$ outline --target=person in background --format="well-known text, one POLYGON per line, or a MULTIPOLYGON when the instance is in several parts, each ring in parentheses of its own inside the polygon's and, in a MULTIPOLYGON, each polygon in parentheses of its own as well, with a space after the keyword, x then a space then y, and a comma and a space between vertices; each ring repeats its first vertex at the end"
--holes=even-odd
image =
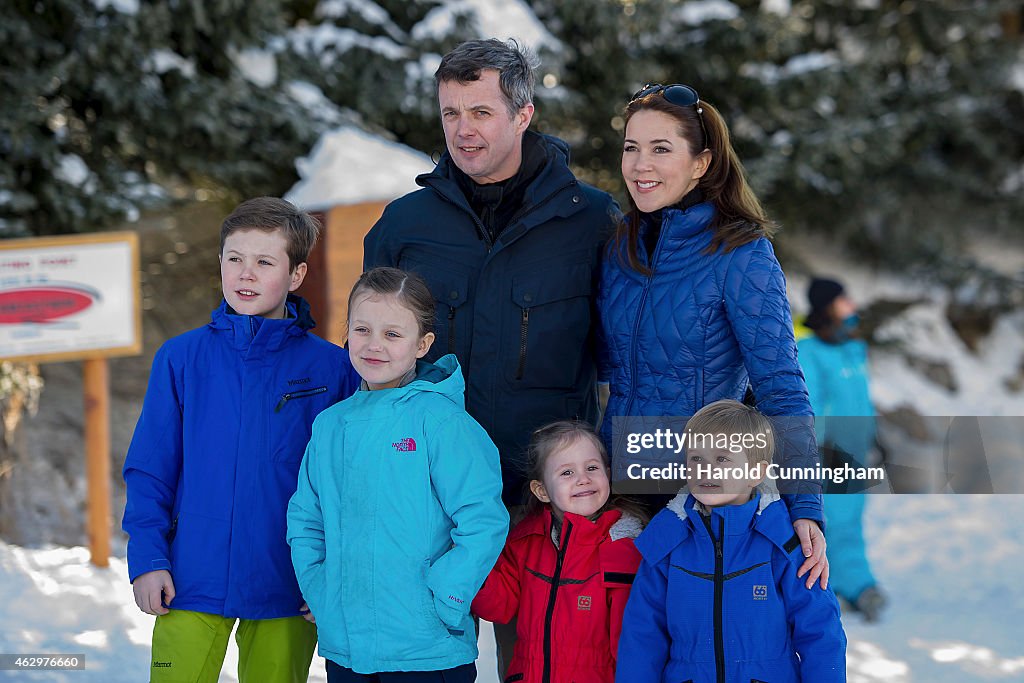
MULTIPOLYGON (((875 412, 870 397, 867 344, 859 337, 857 307, 840 282, 826 278, 813 278, 808 289, 810 310, 803 323, 814 334, 798 341, 799 360, 806 382, 815 419, 818 442, 821 446, 823 466, 865 468, 876 440, 875 412)), ((824 497, 824 507, 832 564, 831 583, 840 598, 869 622, 878 621, 887 601, 873 573, 867 556, 863 528, 863 518, 866 499, 864 494, 828 488, 824 497)))

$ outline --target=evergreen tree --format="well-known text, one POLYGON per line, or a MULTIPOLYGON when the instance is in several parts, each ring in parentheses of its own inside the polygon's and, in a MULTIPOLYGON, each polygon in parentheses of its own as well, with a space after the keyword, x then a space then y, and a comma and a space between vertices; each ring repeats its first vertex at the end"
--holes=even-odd
MULTIPOLYGON (((538 92, 538 128, 569 140, 580 176, 623 197, 618 170, 622 131, 621 110, 632 92, 648 81, 689 83, 724 112, 753 184, 775 217, 789 230, 824 230, 878 258, 919 259, 951 250, 964 234, 963 225, 1008 226, 1021 209, 1024 99, 1009 70, 1019 61, 1020 39, 1008 40, 999 28, 999 13, 1014 3, 895 0, 759 0, 573 0, 528 0, 538 16, 564 46, 564 54, 545 55, 538 92)), ((470 3, 452 0, 50 0, 16 0, 0 5, 0 86, 0 235, 91 230, 160 194, 169 179, 228 187, 240 195, 284 192, 295 180, 293 160, 307 151, 323 130, 346 119, 430 153, 442 149, 432 75, 443 53, 476 31, 470 3)))
POLYGON ((362 126, 418 149, 429 152, 444 148, 439 130, 436 93, 433 74, 443 54, 463 40, 475 37, 472 31, 472 16, 456 2, 438 0, 321 0, 309 15, 308 21, 293 28, 286 34, 282 71, 288 77, 308 81, 316 86, 335 104, 353 113, 362 126))
POLYGON ((1020 211, 1024 141, 1021 91, 1011 83, 1010 70, 1019 58, 1020 38, 1007 39, 999 24, 1000 13, 1014 3, 889 1, 671 2, 664 0, 624 0, 620 2, 531 0, 540 18, 574 50, 567 56, 563 84, 575 94, 568 109, 547 108, 550 129, 573 140, 580 171, 604 186, 621 190, 617 172, 621 121, 616 119, 630 93, 646 82, 688 82, 724 113, 752 182, 776 218, 789 228, 825 231, 881 259, 907 260, 950 249, 965 233, 963 226, 1006 226, 1020 234, 1009 218, 1020 211), (591 144, 578 134, 582 127, 591 144))
POLYGON ((50 234, 95 229, 114 219, 136 215, 139 207, 166 194, 162 187, 178 182, 225 187, 240 196, 283 193, 296 180, 294 159, 308 152, 322 131, 346 118, 360 120, 380 131, 392 130, 415 147, 437 146, 436 100, 431 77, 447 32, 467 25, 455 12, 450 22, 436 21, 440 1, 291 0, 50 0, 16 0, 0 5, 0 84, 5 92, 0 102, 0 235, 50 234))

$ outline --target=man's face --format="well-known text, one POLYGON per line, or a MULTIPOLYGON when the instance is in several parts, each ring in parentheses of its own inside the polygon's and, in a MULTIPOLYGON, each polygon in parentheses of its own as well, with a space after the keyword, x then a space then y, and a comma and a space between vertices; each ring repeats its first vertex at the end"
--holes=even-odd
POLYGON ((477 183, 484 184, 505 180, 516 174, 521 164, 521 139, 531 120, 534 109, 533 104, 528 104, 510 116, 505 98, 500 88, 498 70, 482 70, 479 80, 461 84, 455 81, 445 81, 440 84, 438 94, 443 128, 448 150, 456 165, 477 183))

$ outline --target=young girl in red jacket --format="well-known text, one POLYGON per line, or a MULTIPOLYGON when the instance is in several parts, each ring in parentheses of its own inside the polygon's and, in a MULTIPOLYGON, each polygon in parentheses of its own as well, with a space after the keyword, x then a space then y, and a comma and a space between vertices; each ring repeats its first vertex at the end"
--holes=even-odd
POLYGON ((607 451, 589 424, 573 421, 557 421, 533 432, 528 451, 530 493, 525 518, 512 529, 499 560, 471 605, 474 614, 491 622, 506 623, 517 617, 517 640, 504 683, 601 683, 614 681, 616 654, 623 612, 640 558, 632 540, 641 532, 644 518, 636 505, 621 499, 611 499, 607 451))

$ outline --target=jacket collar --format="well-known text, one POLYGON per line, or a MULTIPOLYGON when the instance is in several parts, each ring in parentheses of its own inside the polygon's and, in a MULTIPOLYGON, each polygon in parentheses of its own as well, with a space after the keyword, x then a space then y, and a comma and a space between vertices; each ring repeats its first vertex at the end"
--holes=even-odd
MULTIPOLYGON (((686 521, 690 508, 695 509, 698 513, 707 514, 709 510, 700 503, 684 488, 665 506, 674 512, 681 520, 686 521)), ((759 515, 772 503, 781 499, 780 495, 772 482, 766 478, 755 490, 755 497, 750 501, 759 500, 758 504, 753 511, 753 515, 759 515)), ((724 508, 715 508, 719 510, 724 510, 730 507, 746 507, 749 503, 742 506, 728 506, 724 508)))
MULTIPOLYGON (((417 361, 414 377, 397 387, 372 391, 362 390, 355 393, 352 399, 363 402, 373 402, 382 401, 391 404, 402 403, 417 394, 425 392, 439 394, 462 408, 464 407, 465 382, 455 354, 446 354, 433 363, 422 360, 417 361)), ((366 384, 361 381, 361 388, 366 384)))
MULTIPOLYGON (((726 506, 712 510, 712 528, 718 533, 720 522, 724 519, 726 536, 749 533, 750 528, 766 537, 780 548, 784 548, 793 535, 792 523, 785 505, 771 482, 764 482, 757 488, 755 498, 742 506, 726 506)), ((706 537, 707 533, 700 511, 693 506, 700 504, 684 488, 669 502, 665 509, 658 513, 637 540, 637 548, 649 562, 656 563, 669 554, 693 533, 706 537)))
POLYGON ((709 509, 700 504, 690 493, 683 504, 683 511, 694 528, 706 529, 704 518, 710 518, 711 526, 717 536, 721 529, 726 537, 748 533, 753 523, 755 517, 761 510, 762 495, 756 492, 751 500, 741 505, 730 505, 709 509))
POLYGON ((662 239, 679 240, 685 240, 699 234, 705 230, 710 223, 715 211, 714 206, 711 202, 702 201, 689 205, 682 204, 666 208, 658 212, 642 216, 642 232, 652 229, 654 221, 661 219, 662 239))
POLYGON ((522 155, 520 167, 514 175, 506 180, 487 184, 478 184, 449 160, 447 168, 450 177, 456 180, 463 194, 469 200, 471 205, 486 204, 500 205, 507 202, 515 201, 520 205, 524 204, 524 194, 526 189, 548 164, 548 156, 546 147, 541 136, 528 131, 521 140, 522 155))
MULTIPOLYGON (((523 191, 522 207, 516 219, 507 226, 495 243, 495 247, 507 246, 521 237, 530 229, 556 217, 568 217, 587 207, 588 203, 585 195, 580 191, 565 193, 564 197, 557 196, 564 191, 577 186, 578 182, 569 168, 569 146, 560 139, 526 130, 524 134, 524 145, 539 145, 543 149, 545 160, 536 175, 523 191)), ((454 175, 456 167, 447 149, 441 156, 434 170, 416 177, 417 184, 434 191, 446 200, 458 206, 473 217, 479 230, 479 219, 475 214, 454 175)))
MULTIPOLYGON (((571 541, 574 545, 599 545, 604 539, 637 538, 642 528, 640 520, 619 510, 612 509, 603 513, 594 521, 572 513, 565 513, 559 536, 563 542, 569 525, 573 526, 571 541)), ((509 535, 509 542, 532 535, 551 537, 553 520, 549 505, 543 511, 531 515, 518 524, 509 535)))
POLYGON ((289 294, 285 303, 286 318, 274 319, 238 314, 224 301, 211 314, 210 327, 229 334, 234 347, 240 349, 252 348, 257 346, 275 350, 293 336, 300 336, 316 326, 310 314, 309 304, 301 296, 289 294))

